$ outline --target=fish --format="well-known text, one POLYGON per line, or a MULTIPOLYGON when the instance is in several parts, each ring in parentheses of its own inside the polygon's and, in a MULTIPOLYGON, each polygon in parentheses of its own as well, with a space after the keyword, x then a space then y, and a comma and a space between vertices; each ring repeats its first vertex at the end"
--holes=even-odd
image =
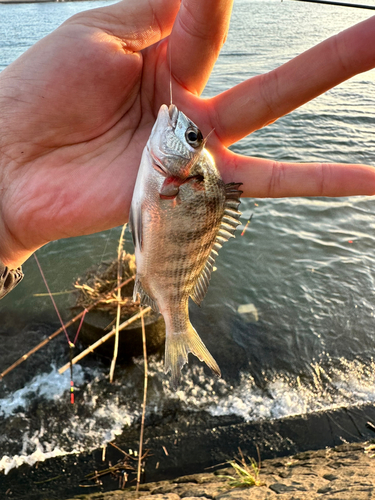
POLYGON ((217 376, 221 376, 220 368, 190 322, 188 309, 189 297, 199 306, 205 297, 218 251, 225 242, 234 236, 241 214, 238 210, 240 203, 240 183, 224 184, 212 156, 205 147, 206 141, 197 125, 173 104, 169 106, 162 104, 149 138, 143 151, 132 199, 129 217, 129 224, 133 240, 137 267, 133 297, 134 302, 139 299, 141 305, 150 306, 154 311, 163 315, 166 327, 166 335, 164 373, 171 372, 171 385, 176 388, 180 381, 182 368, 188 361, 188 354, 192 353, 205 363, 217 376))

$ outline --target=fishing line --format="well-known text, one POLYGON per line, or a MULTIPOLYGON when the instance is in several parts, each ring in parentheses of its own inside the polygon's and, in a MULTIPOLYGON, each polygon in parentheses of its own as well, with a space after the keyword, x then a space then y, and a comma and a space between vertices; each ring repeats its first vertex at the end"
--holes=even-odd
POLYGON ((300 1, 309 3, 313 3, 324 4, 340 6, 347 7, 359 8, 364 9, 375 10, 375 6, 366 5, 360 4, 355 4, 347 2, 334 1, 330 0, 292 0, 295 1, 300 1))
POLYGON ((71 342, 64 324, 54 299, 47 282, 45 276, 41 267, 38 259, 35 253, 33 254, 36 262, 45 285, 56 312, 62 327, 67 340, 70 345, 71 342))
POLYGON ((73 369, 73 362, 72 364, 73 356, 73 350, 77 341, 80 330, 82 326, 84 317, 88 311, 85 309, 83 314, 73 342, 71 342, 63 321, 60 314, 54 299, 38 259, 34 252, 34 257, 47 290, 52 302, 67 340, 69 348, 70 366, 70 400, 71 404, 74 404, 74 392, 73 369))
POLYGON ((111 235, 112 229, 114 228, 111 228, 108 233, 107 237, 106 238, 104 249, 100 260, 99 265, 102 264, 107 248, 111 235))
POLYGON ((75 346, 78 339, 78 338, 81 328, 82 327, 85 316, 88 311, 85 307, 83 314, 81 318, 80 323, 77 330, 74 340, 73 345, 75 346))
POLYGON ((170 105, 174 104, 173 103, 172 94, 172 57, 171 52, 172 52, 170 39, 167 48, 169 55, 169 68, 170 76, 169 82, 170 92, 170 105))

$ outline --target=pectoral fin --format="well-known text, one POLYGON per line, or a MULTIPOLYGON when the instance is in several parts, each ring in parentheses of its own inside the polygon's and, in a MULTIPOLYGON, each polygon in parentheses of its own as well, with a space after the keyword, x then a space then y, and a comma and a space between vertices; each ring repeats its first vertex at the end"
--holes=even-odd
POLYGON ((131 232, 133 243, 135 248, 142 250, 142 212, 140 207, 138 205, 135 209, 133 204, 130 209, 129 216, 129 228, 131 232))
POLYGON ((136 277, 136 278, 133 291, 133 302, 137 301, 137 295, 139 295, 140 299, 140 304, 143 306, 150 306, 153 310, 156 313, 160 313, 159 308, 155 300, 152 299, 143 289, 138 277, 136 277))

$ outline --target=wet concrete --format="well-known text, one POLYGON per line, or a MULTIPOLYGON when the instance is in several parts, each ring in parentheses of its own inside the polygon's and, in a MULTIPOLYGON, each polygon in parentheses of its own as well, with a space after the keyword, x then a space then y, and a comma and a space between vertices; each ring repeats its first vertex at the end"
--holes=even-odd
MULTIPOLYGON (((313 413, 306 416, 296 416, 278 420, 249 423, 241 422, 238 417, 213 417, 205 413, 182 413, 180 408, 172 404, 162 416, 149 419, 146 426, 144 448, 149 450, 149 455, 146 459, 143 481, 149 482, 169 479, 183 475, 203 472, 205 468, 223 464, 237 455, 239 446, 246 456, 257 458, 257 446, 263 460, 290 455, 306 451, 338 446, 344 442, 361 442, 374 437, 374 433, 365 426, 367 421, 375 421, 375 405, 367 405, 313 413)), ((0 475, 0 498, 39 500, 67 499, 79 494, 118 489, 121 474, 105 474, 100 479, 99 485, 85 476, 123 462, 125 456, 119 449, 127 453, 138 448, 139 426, 135 425, 131 428, 127 428, 114 442, 118 448, 107 446, 105 460, 102 460, 103 450, 99 448, 90 453, 85 453, 46 460, 31 467, 23 465, 17 469, 12 469, 7 476, 0 475)), ((129 477, 128 484, 132 484, 136 473, 128 470, 129 477)), ((135 465, 136 461, 129 458, 129 463, 135 465)))

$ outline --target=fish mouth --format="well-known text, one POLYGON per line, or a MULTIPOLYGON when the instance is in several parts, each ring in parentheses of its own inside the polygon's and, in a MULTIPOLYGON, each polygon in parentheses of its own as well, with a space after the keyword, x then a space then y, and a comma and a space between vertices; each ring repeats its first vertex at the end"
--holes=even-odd
MULTIPOLYGON (((165 178, 159 192, 160 199, 167 200, 172 200, 177 197, 181 186, 186 183, 192 181, 194 187, 202 190, 204 177, 200 175, 186 176, 190 168, 185 168, 184 171, 185 175, 180 176, 172 175, 165 167, 160 159, 156 156, 151 147, 148 147, 148 151, 151 157, 153 168, 165 178)), ((160 109, 158 119, 160 119, 163 127, 170 126, 173 130, 177 138, 181 141, 186 141, 185 132, 186 127, 192 123, 183 113, 179 111, 176 105, 172 104, 168 107, 164 103, 160 109)))
POLYGON ((159 195, 161 199, 174 199, 179 193, 179 187, 187 180, 174 176, 168 175, 168 172, 164 168, 163 164, 153 152, 149 150, 150 155, 152 159, 152 164, 153 168, 165 178, 160 190, 159 195))

